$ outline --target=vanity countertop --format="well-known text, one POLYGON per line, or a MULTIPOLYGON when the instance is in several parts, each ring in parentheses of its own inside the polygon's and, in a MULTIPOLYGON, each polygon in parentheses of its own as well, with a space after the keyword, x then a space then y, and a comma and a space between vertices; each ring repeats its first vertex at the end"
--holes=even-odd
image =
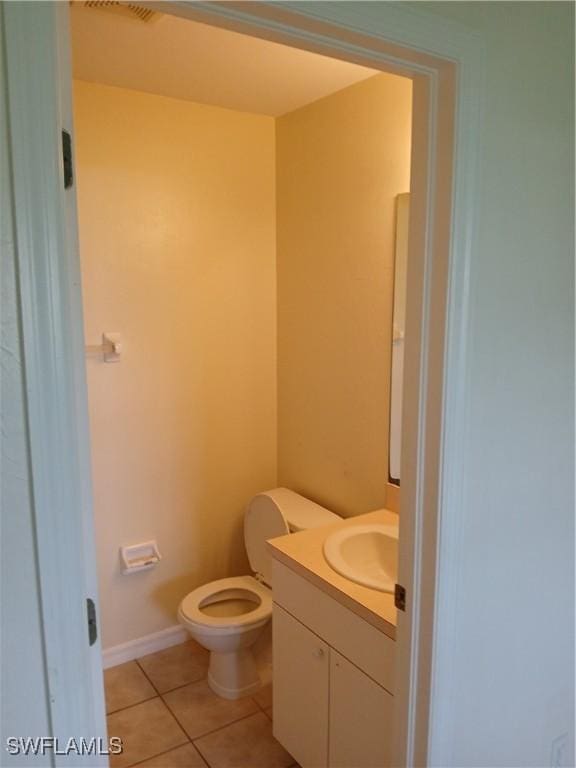
POLYGON ((371 523, 398 524, 398 515, 385 509, 357 516, 343 519, 335 524, 291 534, 269 540, 268 546, 271 556, 291 569, 390 637, 395 640, 396 628, 396 612, 393 595, 375 590, 353 582, 334 571, 324 558, 323 545, 326 538, 330 533, 343 527, 371 523))

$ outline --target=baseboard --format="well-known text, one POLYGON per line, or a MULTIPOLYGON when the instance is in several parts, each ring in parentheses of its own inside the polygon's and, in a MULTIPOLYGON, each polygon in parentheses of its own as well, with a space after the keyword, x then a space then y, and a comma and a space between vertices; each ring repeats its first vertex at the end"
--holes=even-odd
POLYGON ((185 642, 189 635, 185 628, 179 625, 175 625, 162 630, 103 650, 103 668, 106 669, 164 649, 185 642))

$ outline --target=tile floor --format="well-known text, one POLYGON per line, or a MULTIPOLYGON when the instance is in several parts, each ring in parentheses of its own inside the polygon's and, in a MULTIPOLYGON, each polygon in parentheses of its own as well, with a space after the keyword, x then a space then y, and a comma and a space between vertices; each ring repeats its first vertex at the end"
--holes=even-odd
POLYGON ((111 768, 128 768, 136 765, 149 768, 271 768, 290 768, 297 763, 272 736, 272 686, 265 687, 254 696, 234 701, 227 701, 215 695, 207 684, 208 653, 191 639, 185 643, 106 670, 104 674, 109 736, 121 737, 125 748, 121 755, 111 756, 111 768))

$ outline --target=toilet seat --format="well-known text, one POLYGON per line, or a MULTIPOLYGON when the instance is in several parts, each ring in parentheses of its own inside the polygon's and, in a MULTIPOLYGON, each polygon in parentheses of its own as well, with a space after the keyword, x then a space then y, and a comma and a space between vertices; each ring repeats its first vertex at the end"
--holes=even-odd
POLYGON ((222 579, 210 582, 190 592, 182 601, 179 608, 179 618, 183 623, 200 626, 204 631, 212 629, 221 633, 223 630, 238 631, 244 628, 251 629, 258 624, 264 624, 270 619, 272 612, 272 595, 271 590, 252 576, 242 576, 222 579), (212 599, 219 594, 230 590, 239 591, 250 594, 244 598, 250 600, 254 597, 255 608, 239 615, 227 616, 212 616, 202 611, 202 605, 217 601, 212 599))

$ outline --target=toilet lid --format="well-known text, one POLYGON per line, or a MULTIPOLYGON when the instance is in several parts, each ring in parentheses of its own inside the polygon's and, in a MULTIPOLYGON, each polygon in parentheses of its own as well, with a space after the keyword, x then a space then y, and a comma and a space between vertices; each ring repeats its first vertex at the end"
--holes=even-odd
POLYGON ((278 505, 271 494, 263 493, 254 497, 248 505, 244 520, 244 530, 245 544, 248 557, 253 572, 262 576, 266 584, 271 584, 271 558, 267 551, 266 540, 290 533, 288 525, 278 505))

